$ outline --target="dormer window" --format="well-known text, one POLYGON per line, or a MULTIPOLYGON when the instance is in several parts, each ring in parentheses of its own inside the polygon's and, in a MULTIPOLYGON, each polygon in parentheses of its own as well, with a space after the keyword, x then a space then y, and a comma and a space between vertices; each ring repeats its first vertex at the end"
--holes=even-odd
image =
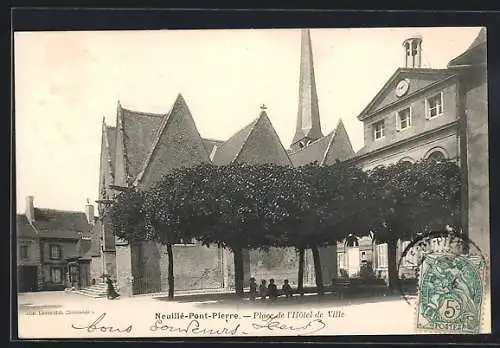
POLYGON ((396 113, 396 128, 399 132, 400 131, 407 129, 411 126, 411 121, 412 112, 411 107, 404 108, 406 109, 401 110, 396 113))
POLYGON ((385 137, 385 120, 381 120, 373 124, 373 135, 375 140, 377 140, 381 139, 385 137))
POLYGON ((443 114, 443 93, 441 92, 439 93, 434 95, 426 99, 425 103, 426 105, 425 110, 426 108, 426 119, 431 119, 443 114))

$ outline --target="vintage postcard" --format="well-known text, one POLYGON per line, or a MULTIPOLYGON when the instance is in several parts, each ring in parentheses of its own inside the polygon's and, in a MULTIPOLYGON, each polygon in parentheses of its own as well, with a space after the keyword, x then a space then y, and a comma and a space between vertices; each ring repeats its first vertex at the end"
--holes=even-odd
POLYGON ((491 333, 487 62, 487 29, 482 27, 427 27, 420 28, 98 31, 14 32, 14 46, 17 209, 14 237, 16 241, 13 262, 17 262, 18 337, 22 339, 172 337, 232 337, 338 335, 470 334, 491 333))

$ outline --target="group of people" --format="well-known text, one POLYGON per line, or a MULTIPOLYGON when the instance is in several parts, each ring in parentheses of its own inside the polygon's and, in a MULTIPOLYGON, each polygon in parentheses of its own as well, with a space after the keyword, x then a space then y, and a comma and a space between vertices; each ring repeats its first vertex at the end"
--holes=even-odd
POLYGON ((277 287, 275 283, 274 279, 270 279, 268 286, 266 280, 262 280, 260 285, 257 290, 256 279, 252 277, 250 280, 250 300, 255 300, 259 296, 263 301, 268 297, 273 300, 282 294, 288 298, 293 296, 293 290, 289 283, 288 279, 285 279, 280 292, 277 287))

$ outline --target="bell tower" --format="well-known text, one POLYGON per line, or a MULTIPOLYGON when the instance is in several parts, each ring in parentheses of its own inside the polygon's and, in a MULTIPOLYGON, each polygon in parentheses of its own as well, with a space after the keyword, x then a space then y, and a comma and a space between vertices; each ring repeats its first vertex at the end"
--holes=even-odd
POLYGON ((290 147, 292 151, 297 150, 306 146, 311 142, 323 137, 320 121, 319 113, 318 100, 315 79, 312 48, 310 33, 309 29, 301 29, 301 48, 300 69, 299 92, 299 104, 296 131, 290 147))
POLYGON ((405 68, 411 68, 409 69, 417 68, 421 68, 422 60, 422 39, 420 35, 416 35, 404 40, 403 45, 405 53, 405 68))

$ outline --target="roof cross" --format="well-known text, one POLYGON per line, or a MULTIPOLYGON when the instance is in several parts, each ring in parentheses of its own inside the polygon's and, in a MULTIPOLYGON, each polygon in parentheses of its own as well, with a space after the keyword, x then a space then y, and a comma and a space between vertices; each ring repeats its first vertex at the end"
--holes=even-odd
POLYGON ((260 109, 264 111, 265 110, 267 109, 267 106, 264 104, 263 103, 260 107, 260 109))

